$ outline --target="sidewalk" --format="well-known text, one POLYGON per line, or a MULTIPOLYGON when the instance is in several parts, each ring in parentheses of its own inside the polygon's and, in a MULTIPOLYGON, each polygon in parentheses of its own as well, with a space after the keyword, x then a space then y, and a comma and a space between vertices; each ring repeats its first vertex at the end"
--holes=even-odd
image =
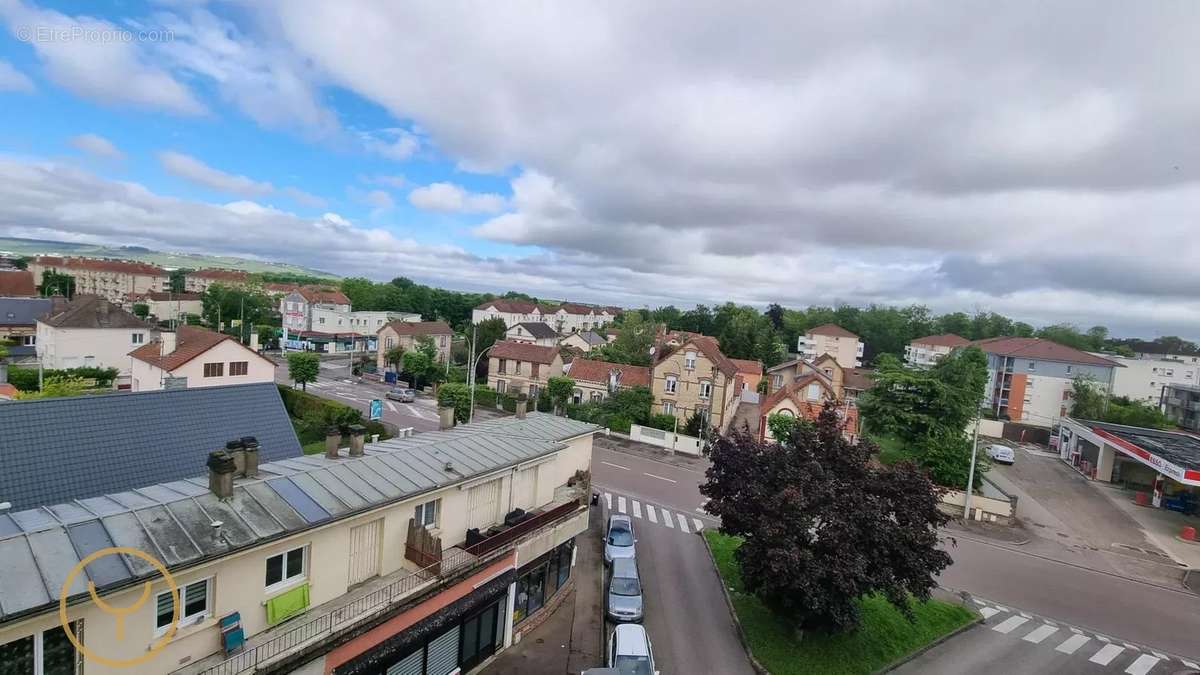
POLYGON ((1177 538, 1183 527, 1189 525, 1200 530, 1200 517, 1190 516, 1160 508, 1137 506, 1134 501, 1135 491, 1096 483, 1093 486, 1112 501, 1116 506, 1137 522, 1150 542, 1167 553, 1176 563, 1194 569, 1200 569, 1200 543, 1187 543, 1177 538))
POLYGON ((570 594, 541 625, 524 635, 520 641, 501 653, 480 672, 490 675, 557 675, 576 674, 600 664, 603 658, 603 593, 602 535, 603 521, 600 506, 593 506, 590 514, 588 531, 577 537, 577 560, 572 574, 576 577, 570 594))
POLYGON ((610 432, 605 435, 598 435, 594 437, 594 446, 608 451, 624 453, 670 464, 686 469, 701 472, 706 471, 710 464, 708 458, 672 453, 669 449, 631 440, 627 435, 616 432, 610 432))

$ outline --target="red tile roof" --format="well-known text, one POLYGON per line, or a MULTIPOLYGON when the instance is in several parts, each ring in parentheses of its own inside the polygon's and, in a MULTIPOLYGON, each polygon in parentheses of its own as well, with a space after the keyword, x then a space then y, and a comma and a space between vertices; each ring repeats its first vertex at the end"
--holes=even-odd
POLYGON ((824 335, 839 337, 858 338, 859 336, 835 324, 827 323, 811 328, 806 331, 807 334, 824 335))
MULTIPOLYGON (((171 372, 226 340, 237 341, 233 336, 218 333, 201 327, 184 325, 179 327, 176 333, 176 349, 167 355, 161 355, 161 340, 154 340, 130 352, 129 356, 171 372)), ((246 349, 246 351, 253 354, 252 350, 246 349)))
POLYGON ((558 305, 539 304, 527 301, 500 298, 486 301, 478 305, 473 309, 485 310, 492 306, 499 312, 521 314, 532 314, 536 308, 543 315, 556 313, 561 310, 573 315, 584 315, 598 314, 604 309, 608 309, 611 313, 615 308, 594 307, 577 303, 564 302, 558 305))
POLYGON ((294 284, 276 283, 264 283, 262 286, 264 290, 275 292, 289 293, 298 289, 298 286, 294 284))
POLYGON ((912 340, 911 344, 946 347, 958 347, 970 344, 969 340, 958 335, 954 334, 941 334, 937 335, 932 335, 912 340))
POLYGON ((303 286, 295 289, 295 291, 301 294, 309 303, 340 304, 351 305, 350 300, 341 291, 334 288, 319 286, 303 286))
POLYGON ((39 256, 33 259, 32 263, 45 267, 63 270, 76 269, 82 269, 157 276, 166 276, 167 272, 161 268, 145 263, 132 261, 109 259, 49 256, 39 256))
POLYGON ((869 369, 859 368, 844 369, 843 388, 859 391, 864 391, 871 388, 874 384, 874 371, 869 369))
POLYGON ((533 344, 508 341, 497 341, 488 353, 489 357, 509 359, 537 363, 550 364, 559 353, 561 349, 557 346, 553 347, 540 346, 533 344))
POLYGON ((763 364, 757 360, 750 360, 730 358, 730 360, 740 373, 760 375, 763 373, 763 364))
POLYGON ((448 324, 442 321, 422 322, 413 322, 393 321, 380 328, 378 332, 390 327, 399 335, 453 335, 454 331, 448 324))
POLYGON ((607 385, 610 372, 614 369, 620 371, 619 384, 623 386, 650 386, 650 369, 646 367, 614 363, 597 360, 581 358, 577 358, 572 361, 569 374, 573 380, 607 385))
POLYGON ((187 272, 187 276, 191 276, 203 278, 221 280, 240 281, 244 282, 249 278, 249 274, 245 271, 222 269, 202 269, 191 272, 187 272))
POLYGON ((15 399, 19 390, 14 385, 7 383, 0 383, 0 399, 15 399))
POLYGON ((159 302, 168 301, 198 301, 202 299, 202 294, 196 293, 146 292, 148 293, 136 294, 131 297, 135 302, 139 300, 147 300, 159 302))
MULTIPOLYGON (((819 383, 829 395, 833 395, 833 390, 823 378, 811 374, 800 378, 773 393, 764 400, 760 408, 764 429, 766 419, 771 414, 771 410, 785 399, 790 399, 797 409, 801 418, 816 420, 824 406, 825 400, 813 402, 800 395, 811 382, 819 383)), ((846 433, 857 434, 858 428, 858 409, 853 406, 839 406, 839 410, 844 414, 846 433)))
POLYGON ((37 295, 32 273, 26 270, 0 270, 0 297, 33 297, 37 295))
POLYGON ((690 344, 695 346, 698 350, 712 361, 715 367, 727 376, 732 377, 737 374, 738 369, 731 360, 721 352, 717 339, 709 336, 694 335, 688 338, 676 347, 661 351, 657 357, 655 363, 660 363, 690 344))
POLYGON ((997 337, 970 342, 971 346, 977 346, 985 352, 1005 356, 1112 367, 1124 367, 1119 363, 1067 346, 1046 339, 1030 337, 997 337))

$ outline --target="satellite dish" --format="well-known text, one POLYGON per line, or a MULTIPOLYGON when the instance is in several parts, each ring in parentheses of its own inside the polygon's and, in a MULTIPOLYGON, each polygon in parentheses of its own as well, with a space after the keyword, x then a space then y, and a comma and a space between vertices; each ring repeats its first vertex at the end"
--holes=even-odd
POLYGON ((650 355, 654 355, 656 351, 656 347, 655 346, 651 346, 649 349, 649 353, 650 355))

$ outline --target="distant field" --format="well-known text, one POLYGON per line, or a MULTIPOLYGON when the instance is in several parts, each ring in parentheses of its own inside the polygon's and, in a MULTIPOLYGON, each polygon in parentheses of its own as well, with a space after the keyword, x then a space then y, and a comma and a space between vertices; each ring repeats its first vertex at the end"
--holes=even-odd
POLYGON ((258 261, 235 257, 153 251, 142 247, 109 247, 99 245, 0 237, 0 254, 6 253, 27 256, 42 254, 51 254, 136 260, 168 268, 194 268, 215 267, 256 272, 287 273, 323 277, 334 279, 339 277, 326 272, 289 264, 258 261))

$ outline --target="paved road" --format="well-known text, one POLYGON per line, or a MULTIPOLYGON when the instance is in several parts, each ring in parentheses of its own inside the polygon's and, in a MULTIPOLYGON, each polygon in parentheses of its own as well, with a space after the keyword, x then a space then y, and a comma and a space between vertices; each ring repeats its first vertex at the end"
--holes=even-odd
MULTIPOLYGON (((439 425, 435 401, 420 395, 412 405, 390 401, 384 397, 389 388, 383 384, 360 383, 350 378, 349 371, 344 362, 335 362, 323 360, 317 382, 308 383, 308 391, 319 396, 336 400, 368 413, 370 400, 376 398, 385 400, 383 420, 400 428, 412 427, 416 431, 436 431, 439 425)), ((276 368, 276 382, 290 386, 293 382, 288 378, 286 364, 276 368)))

